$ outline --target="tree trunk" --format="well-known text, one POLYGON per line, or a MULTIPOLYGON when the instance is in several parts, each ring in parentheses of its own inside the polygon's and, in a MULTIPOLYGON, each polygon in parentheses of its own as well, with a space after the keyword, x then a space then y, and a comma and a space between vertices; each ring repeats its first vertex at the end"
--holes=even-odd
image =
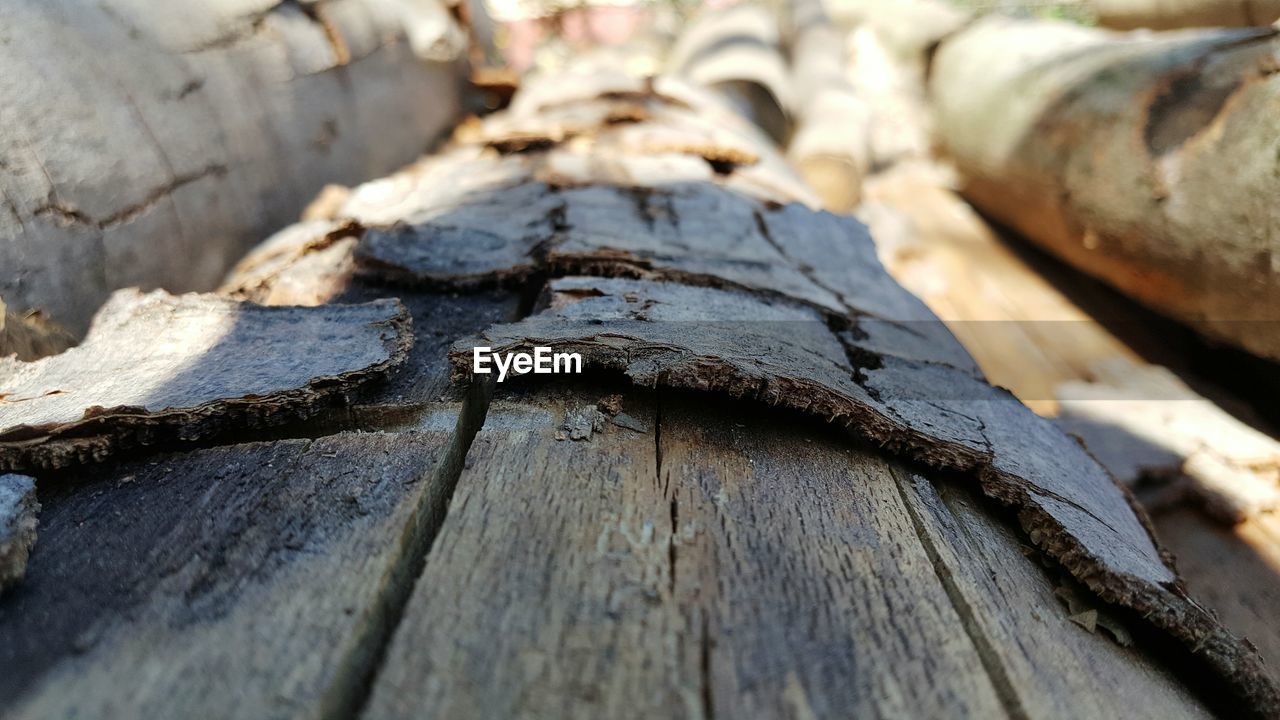
POLYGON ((1097 16, 1099 24, 1107 27, 1124 30, 1139 28, 1147 28, 1159 30, 1200 27, 1242 27, 1267 25, 1280 18, 1280 0, 1088 0, 1088 6, 1097 16))
POLYGON ((1280 213, 1272 200, 1280 192, 1276 140, 1280 132, 1280 74, 1276 74, 1278 41, 1274 30, 1212 31, 1151 36, 1129 36, 1067 25, 988 19, 945 40, 935 58, 931 90, 938 114, 938 132, 964 176, 964 194, 983 210, 1079 268, 1106 281, 1154 309, 1189 324, 1206 335, 1276 361, 1280 353, 1280 277, 1273 259, 1280 236, 1280 213))
MULTIPOLYGON (((203 436, 206 448, 111 466, 77 468, 45 497, 42 535, 21 590, 0 600, 0 689, 15 717, 93 715, 462 717, 1091 716, 1201 717, 1209 698, 1265 716, 1277 710, 1275 689, 1253 653, 1180 592, 1175 575, 1124 494, 1075 443, 986 381, 934 316, 886 275, 861 224, 793 202, 784 162, 714 94, 670 80, 547 78, 505 113, 466 130, 445 152, 356 190, 326 217, 289 229, 253 252, 227 282, 226 292, 248 299, 325 304, 317 309, 244 307, 258 322, 235 336, 301 341, 300 365, 346 335, 339 330, 302 333, 269 318, 332 318, 389 304, 340 305, 397 296, 413 317, 414 348, 382 386, 348 390, 351 403, 234 445, 235 435, 203 436), (584 376, 508 378, 500 385, 474 368, 475 349, 526 350, 537 344, 582 356, 584 376), (1200 696, 1177 673, 1196 669, 1207 690, 1200 696)), ((290 370, 237 344, 229 353, 252 378, 290 370)), ((119 434, 134 433, 142 408, 117 409, 119 434)))
POLYGON ((350 183, 385 173, 416 156, 452 123, 459 111, 459 87, 453 60, 463 48, 461 30, 438 0, 320 0, 312 3, 271 0, 185 0, 165 2, 59 0, 55 2, 4 3, 0 17, 7 38, 0 46, 0 187, 0 268, 0 294, 16 309, 38 308, 81 335, 95 310, 113 289, 132 285, 180 290, 210 290, 238 257, 268 231, 296 218, 306 201, 326 183, 350 183))

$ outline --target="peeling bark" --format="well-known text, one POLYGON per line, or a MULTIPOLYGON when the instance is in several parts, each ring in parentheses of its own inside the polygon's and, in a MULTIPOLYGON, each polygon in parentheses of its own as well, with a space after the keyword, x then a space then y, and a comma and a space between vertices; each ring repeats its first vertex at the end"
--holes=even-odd
POLYGON ((552 282, 551 308, 520 323, 497 326, 456 344, 451 356, 458 379, 471 378, 471 347, 484 344, 497 352, 530 352, 539 345, 581 354, 586 366, 623 372, 636 384, 718 392, 799 410, 845 425, 855 434, 930 467, 976 474, 986 495, 1014 509, 1031 540, 1103 599, 1131 608, 1173 636, 1222 675, 1242 697, 1260 708, 1277 708, 1276 688, 1256 652, 1230 635, 1209 613, 1187 597, 1152 537, 1144 517, 1107 473, 1078 445, 1006 393, 949 366, 918 362, 873 350, 858 326, 837 336, 818 314, 802 306, 737 292, 642 281, 568 278, 552 282))
MULTIPOLYGON (((321 225, 259 255, 268 273, 233 277, 227 285, 269 294, 305 277, 325 278, 309 261, 338 273, 342 263, 352 262, 356 281, 374 286, 406 284, 439 292, 469 292, 488 285, 508 284, 543 294, 540 314, 457 342, 450 358, 460 379, 468 376, 475 343, 504 351, 528 351, 535 345, 582 353, 589 367, 622 372, 637 384, 718 392, 773 404, 830 420, 890 452, 974 480, 987 496, 1015 510, 1026 537, 1104 600, 1131 609, 1178 641, 1261 715, 1277 709, 1275 686, 1250 647, 1231 636, 1187 596, 1131 499, 1079 445, 985 380, 938 320, 883 272, 866 229, 852 219, 815 211, 785 189, 790 172, 766 143, 748 146, 760 161, 719 173, 699 147, 641 156, 615 143, 621 132, 664 131, 662 114, 700 106, 696 94, 678 95, 661 81, 570 82, 563 78, 514 99, 508 116, 487 119, 459 133, 452 148, 393 176, 355 189, 332 214, 332 223, 354 222, 361 228, 351 250, 315 242, 334 226, 321 225), (542 109, 559 121, 539 123, 542 109), (290 259, 272 267, 272 256, 290 259)), ((584 410, 555 424, 575 453, 590 459, 594 442, 616 429, 595 423, 600 405, 574 403, 584 410)), ((655 440, 661 443, 662 420, 654 418, 655 440)))
POLYGON ((407 313, 397 300, 317 308, 268 308, 206 295, 170 296, 162 292, 120 291, 101 311, 83 344, 60 355, 30 363, 0 358, 0 469, 56 468, 104 459, 124 447, 198 439, 239 427, 264 427, 304 417, 403 362, 412 342, 407 313))

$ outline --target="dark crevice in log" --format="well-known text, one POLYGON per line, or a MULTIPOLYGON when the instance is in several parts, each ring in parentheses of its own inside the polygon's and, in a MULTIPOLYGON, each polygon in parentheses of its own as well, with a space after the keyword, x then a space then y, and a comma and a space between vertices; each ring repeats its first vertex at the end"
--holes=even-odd
POLYGON ((1025 720, 1030 717, 1011 677, 991 639, 977 621, 975 611, 957 585, 951 571, 942 560, 931 535, 925 530, 915 504, 907 497, 908 483, 900 469, 890 463, 889 468, 894 480, 894 484, 910 519, 914 531, 929 560, 934 572, 961 621, 961 626, 973 644, 984 669, 1008 715, 1015 720, 1025 720))
POLYGON ((359 717, 370 696, 373 685, 417 581, 422 575, 438 532, 444 521, 473 440, 484 423, 493 393, 493 385, 489 383, 474 383, 469 388, 446 454, 437 464, 427 480, 427 491, 423 493, 401 533, 398 551, 384 575, 386 580, 378 601, 370 611, 373 615, 356 647, 344 660, 344 670, 335 675, 342 680, 327 691, 321 717, 333 720, 342 720, 359 717))

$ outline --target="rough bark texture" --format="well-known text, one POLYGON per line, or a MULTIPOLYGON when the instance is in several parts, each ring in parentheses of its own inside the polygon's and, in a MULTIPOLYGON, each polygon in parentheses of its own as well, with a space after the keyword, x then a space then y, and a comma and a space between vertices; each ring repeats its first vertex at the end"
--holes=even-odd
POLYGON ((36 490, 33 478, 27 476, 3 473, 0 477, 0 593, 10 586, 19 582, 24 577, 29 556, 36 539, 37 517, 40 507, 36 497, 36 490))
POLYGON ((383 433, 340 433, 312 424, 285 430, 311 437, 197 451, 146 463, 96 469, 93 488, 68 482, 46 511, 47 525, 24 588, 0 605, 0 687, 22 715, 123 714, 524 717, 679 717, 936 715, 959 707, 973 715, 1041 716, 1083 706, 1089 714, 1196 718, 1207 711, 1172 669, 1196 657, 1209 661, 1208 684, 1227 682, 1246 709, 1271 712, 1271 687, 1246 649, 1194 610, 1119 489, 1070 441, 988 384, 928 310, 885 276, 863 227, 796 202, 804 191, 766 142, 748 144, 755 161, 725 162, 725 147, 704 147, 717 99, 664 82, 604 86, 562 80, 436 157, 357 189, 313 224, 283 233, 228 279, 227 290, 256 299, 332 302, 400 294, 420 338, 403 371, 325 422, 383 433), (435 404, 446 343, 481 333, 525 344, 530 329, 585 348, 597 377, 507 384, 491 409, 485 385, 474 386, 459 408, 435 404), (1057 605, 1054 574, 1063 566, 1108 600, 1133 609, 1135 647, 1122 649, 1098 631, 1110 604, 1076 587, 1099 611, 1057 605), (532 108, 609 103, 601 124, 558 137, 532 108), (1020 509, 1028 534, 977 494, 970 509, 940 489, 975 484, 1020 509), (656 152, 631 153, 619 138, 698 139, 656 152), (116 557, 148 557, 143 563, 90 562, 82 549, 98 542, 116 557), (854 421, 857 434, 890 442, 874 448, 823 422, 831 415, 854 421), (598 373, 599 363, 623 369, 659 391, 598 373), (912 471, 888 460, 898 450, 925 461, 912 471), (228 688, 243 688, 230 708, 215 703, 228 688), (514 325, 511 316, 533 305, 541 311, 514 325), (571 272, 624 277, 558 277, 571 272))
POLYGON ((1202 27, 1238 27, 1267 25, 1280 18, 1280 0, 1088 0, 1087 5, 1102 26, 1124 30, 1137 28, 1168 29, 1202 27))
POLYGON ((940 135, 964 176, 964 193, 979 207, 1072 264, 1104 280, 1156 310, 1188 323, 1208 336, 1273 360, 1280 359, 1280 276, 1275 261, 1280 234, 1280 213, 1272 199, 1280 192, 1280 73, 1280 41, 1272 29, 1192 32, 1150 36, 1129 36, 1053 23, 1020 22, 993 18, 983 21, 945 41, 935 57, 931 89, 938 110, 940 135))
POLYGON ((327 182, 349 183, 388 172, 422 151, 457 116, 459 88, 454 63, 464 40, 446 5, 436 0, 237 0, 109 1, 55 0, 37 3, 9 2, 0 7, 0 67, 0 218, 0 293, 17 311, 38 307, 79 335, 111 291, 128 285, 182 291, 212 289, 238 256, 269 231, 297 217, 305 202, 327 182))
POLYGON ((402 363, 412 344, 408 314, 397 301, 317 308, 267 308, 206 295, 169 296, 161 290, 148 294, 120 290, 100 311, 84 344, 62 354, 30 363, 0 358, 0 469, 56 468, 107 457, 121 447, 179 439, 189 441, 235 427, 265 427, 312 414, 322 405, 402 363))

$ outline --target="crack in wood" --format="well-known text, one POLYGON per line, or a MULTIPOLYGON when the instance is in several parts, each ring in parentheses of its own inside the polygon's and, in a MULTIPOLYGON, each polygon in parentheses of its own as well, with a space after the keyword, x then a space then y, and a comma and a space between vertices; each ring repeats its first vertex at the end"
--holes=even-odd
POLYGON ((889 463, 888 470, 908 515, 915 535, 927 556, 937 578, 961 621, 961 626, 973 645, 985 671, 1010 718, 1017 720, 1027 720, 1030 716, 1002 659, 999 652, 976 619, 975 610, 958 587, 951 571, 942 560, 931 536, 925 530, 915 504, 907 497, 908 481, 897 466, 889 463))

